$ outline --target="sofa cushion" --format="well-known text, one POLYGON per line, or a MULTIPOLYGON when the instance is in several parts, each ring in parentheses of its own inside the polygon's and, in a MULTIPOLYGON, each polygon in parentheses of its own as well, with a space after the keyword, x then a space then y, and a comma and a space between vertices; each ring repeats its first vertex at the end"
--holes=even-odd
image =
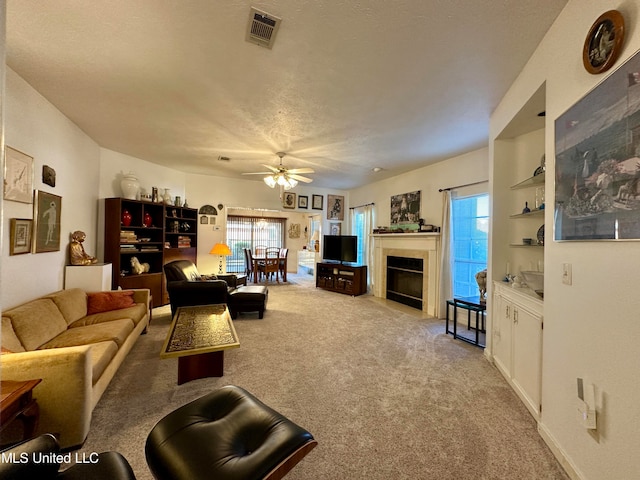
POLYGON ((118 345, 113 341, 106 341, 103 342, 92 344, 90 352, 92 365, 92 383, 95 384, 100 378, 107 367, 118 351, 118 345))
POLYGON ((87 315, 90 315, 103 312, 131 307, 135 304, 132 291, 106 291, 104 292, 93 292, 87 294, 88 304, 87 311, 87 315))
POLYGON ((51 298, 40 298, 3 312, 3 315, 10 318, 16 335, 25 349, 29 351, 34 350, 63 332, 67 329, 67 322, 51 298))
POLYGON ((127 337, 132 331, 134 327, 133 321, 129 319, 122 319, 93 325, 71 328, 64 331, 54 338, 42 345, 38 349, 56 348, 86 345, 111 340, 116 342, 119 348, 123 344, 127 337))
POLYGON ((1 326, 1 335, 2 347, 3 353, 9 353, 24 352, 25 349, 16 335, 10 320, 8 317, 3 316, 1 326))
POLYGON ((66 320, 67 324, 70 324, 87 315, 87 295, 80 287, 67 290, 63 290, 47 295, 42 298, 48 298, 52 299, 66 320))
POLYGON ((80 326, 92 325, 111 321, 124 318, 130 318, 136 325, 144 318, 147 313, 147 305, 140 303, 128 308, 110 311, 88 315, 70 325, 69 328, 74 328, 80 326))

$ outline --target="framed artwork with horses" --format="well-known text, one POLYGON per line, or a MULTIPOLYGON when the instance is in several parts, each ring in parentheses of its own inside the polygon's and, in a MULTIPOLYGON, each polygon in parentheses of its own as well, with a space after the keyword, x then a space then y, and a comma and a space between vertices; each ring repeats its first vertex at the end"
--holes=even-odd
POLYGON ((555 121, 555 176, 554 241, 640 240, 640 54, 636 54, 588 93, 555 121))

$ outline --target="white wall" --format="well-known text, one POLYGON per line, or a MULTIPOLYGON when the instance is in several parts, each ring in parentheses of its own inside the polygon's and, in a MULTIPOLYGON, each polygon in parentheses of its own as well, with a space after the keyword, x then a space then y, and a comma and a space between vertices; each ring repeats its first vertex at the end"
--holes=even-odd
MULTIPOLYGON (((639 286, 640 242, 547 242, 545 246, 545 295, 543 339, 542 418, 539 428, 543 437, 568 466, 575 478, 628 480, 639 478, 640 458, 637 453, 640 442, 640 410, 637 405, 640 394, 640 357, 639 286), (598 431, 591 433, 579 425, 576 419, 576 380, 578 376, 595 385, 598 414, 598 431), (573 286, 562 285, 561 266, 563 262, 572 263, 573 286)), ((546 81, 546 147, 547 171, 554 172, 554 120, 610 74, 590 75, 583 68, 581 55, 584 38, 595 19, 610 8, 622 11, 627 28, 624 47, 615 69, 640 48, 639 9, 636 1, 616 2, 601 0, 571 0, 558 18, 492 116, 490 144, 531 95, 546 81)), ((546 175, 546 225, 553 225, 554 185, 553 175, 546 175)))
MULTIPOLYGON (((421 190, 421 215, 426 224, 441 226, 442 212, 442 195, 438 190, 471 183, 486 181, 488 177, 488 170, 489 156, 487 147, 472 152, 424 167, 350 191, 350 205, 355 206, 371 203, 375 203, 376 226, 390 226, 390 196, 421 190)), ((484 191, 488 191, 488 183, 479 187, 484 187, 484 191)))
POLYGON ((84 245, 87 252, 95 255, 96 243, 99 165, 100 157, 99 147, 73 123, 8 67, 6 71, 6 90, 4 99, 5 115, 5 144, 34 157, 34 189, 40 189, 62 197, 61 228, 61 249, 57 252, 9 256, 9 218, 33 218, 33 205, 8 201, 3 202, 2 284, 1 303, 3 308, 8 308, 47 293, 62 289, 64 284, 64 267, 66 263, 70 232, 81 229, 88 235, 84 245), (56 188, 42 184, 42 165, 49 165, 56 170, 56 188))

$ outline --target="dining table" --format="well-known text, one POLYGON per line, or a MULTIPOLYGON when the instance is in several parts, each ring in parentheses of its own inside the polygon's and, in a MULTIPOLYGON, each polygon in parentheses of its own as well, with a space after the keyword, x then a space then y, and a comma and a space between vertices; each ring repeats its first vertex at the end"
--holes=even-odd
MULTIPOLYGON (((252 252, 253 262, 253 279, 254 283, 258 283, 259 279, 258 274, 259 276, 258 266, 260 261, 264 262, 266 259, 266 254, 264 253, 257 254, 252 252)), ((281 269, 283 281, 286 282, 287 280, 287 256, 281 256, 279 257, 281 264, 281 269)))

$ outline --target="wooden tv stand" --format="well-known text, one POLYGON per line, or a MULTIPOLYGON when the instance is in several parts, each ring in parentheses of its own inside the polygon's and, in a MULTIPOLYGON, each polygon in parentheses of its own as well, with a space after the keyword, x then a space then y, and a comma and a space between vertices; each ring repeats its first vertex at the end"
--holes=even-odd
POLYGON ((353 266, 335 263, 317 263, 316 268, 316 287, 332 291, 355 296, 361 295, 367 293, 367 266, 353 266))

